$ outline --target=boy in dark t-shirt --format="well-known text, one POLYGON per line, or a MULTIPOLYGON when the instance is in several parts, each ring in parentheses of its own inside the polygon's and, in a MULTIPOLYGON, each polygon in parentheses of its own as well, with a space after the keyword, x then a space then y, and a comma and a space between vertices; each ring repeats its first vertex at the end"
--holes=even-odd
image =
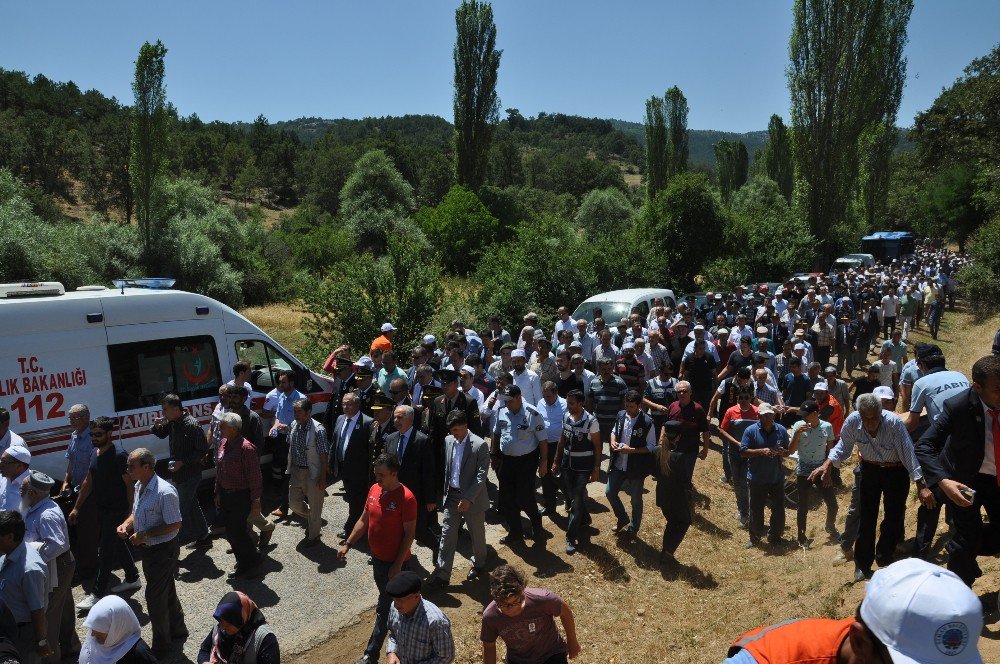
POLYGON ((497 664, 496 641, 498 637, 503 640, 506 647, 506 663, 511 664, 567 664, 567 657, 576 657, 580 651, 572 611, 559 595, 543 589, 527 588, 523 575, 509 565, 501 565, 490 574, 490 591, 494 600, 484 610, 481 631, 485 664, 497 664), (565 642, 555 624, 557 615, 562 623, 567 636, 565 642))

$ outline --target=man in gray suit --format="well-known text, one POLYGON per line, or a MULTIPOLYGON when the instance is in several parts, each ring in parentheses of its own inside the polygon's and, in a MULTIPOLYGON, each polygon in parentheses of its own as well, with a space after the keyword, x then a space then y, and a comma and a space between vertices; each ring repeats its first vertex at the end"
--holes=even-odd
POLYGON ((485 535, 485 514, 489 506, 489 502, 486 485, 489 466, 489 446, 483 439, 469 432, 468 416, 462 409, 454 409, 448 414, 446 423, 450 434, 445 439, 445 459, 443 495, 443 524, 436 566, 425 587, 429 590, 444 588, 449 585, 459 531, 464 519, 468 527, 473 545, 472 567, 467 577, 470 582, 481 578, 488 553, 485 535))

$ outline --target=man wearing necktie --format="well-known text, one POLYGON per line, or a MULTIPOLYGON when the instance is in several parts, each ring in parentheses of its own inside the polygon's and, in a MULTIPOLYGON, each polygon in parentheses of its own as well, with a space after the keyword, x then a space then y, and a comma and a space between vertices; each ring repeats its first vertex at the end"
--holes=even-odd
POLYGON ((398 474, 399 481, 412 492, 417 501, 418 508, 415 537, 416 541, 432 550, 436 559, 438 548, 438 539, 431 531, 428 516, 434 512, 438 504, 437 485, 433 482, 436 476, 433 453, 426 435, 419 431, 413 426, 415 415, 413 407, 405 405, 396 407, 393 413, 393 421, 396 431, 386 437, 385 451, 398 459, 401 467, 398 474))
POLYGON ((352 392, 345 395, 342 402, 343 412, 336 420, 334 431, 333 457, 335 461, 334 475, 343 481, 345 499, 348 503, 348 516, 343 530, 337 535, 343 540, 352 530, 363 510, 370 485, 368 481, 371 464, 369 450, 371 436, 372 418, 360 412, 361 402, 357 393, 352 392))
POLYGON ((916 453, 925 474, 929 491, 921 493, 921 501, 930 509, 943 500, 951 501, 956 534, 947 545, 949 556, 948 567, 970 586, 982 572, 975 559, 981 554, 994 555, 1000 550, 1000 481, 997 471, 997 464, 1000 457, 1000 356, 989 355, 977 361, 972 368, 972 386, 946 401, 943 410, 916 444, 916 453), (984 527, 981 512, 984 507, 991 523, 984 527))

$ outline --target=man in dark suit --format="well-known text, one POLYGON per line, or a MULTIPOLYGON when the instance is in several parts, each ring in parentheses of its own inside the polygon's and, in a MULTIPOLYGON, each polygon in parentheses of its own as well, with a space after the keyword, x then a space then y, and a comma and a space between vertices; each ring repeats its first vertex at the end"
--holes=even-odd
POLYGON ((338 417, 332 433, 332 456, 334 460, 334 476, 342 479, 348 508, 348 515, 343 529, 337 536, 342 540, 350 533, 363 510, 370 485, 368 481, 371 463, 370 446, 373 419, 360 412, 361 402, 359 396, 354 392, 344 395, 342 402, 343 413, 338 417))
POLYGON ((433 467, 434 457, 426 435, 414 428, 414 409, 410 406, 396 406, 393 412, 393 420, 395 431, 385 439, 385 452, 394 456, 400 461, 399 481, 413 493, 418 505, 418 511, 415 538, 417 542, 431 549, 436 559, 438 548, 437 536, 431 532, 428 517, 437 509, 439 488, 434 483, 435 471, 433 467))
POLYGON ((998 484, 997 462, 1000 457, 1000 356, 989 355, 978 360, 972 367, 972 387, 946 401, 944 409, 916 444, 916 453, 928 486, 920 490, 920 497, 925 507, 933 508, 938 501, 949 500, 954 506, 952 513, 957 533, 947 545, 949 556, 948 568, 970 585, 982 573, 975 559, 981 553, 996 554, 1000 537, 1000 488, 998 484), (988 530, 984 530, 981 509, 986 509, 990 522, 988 530))
POLYGON ((485 514, 489 507, 487 486, 489 466, 489 445, 481 438, 469 432, 468 417, 464 411, 456 409, 449 414, 447 422, 450 433, 446 438, 444 495, 442 508, 444 513, 439 555, 435 559, 435 568, 427 584, 429 591, 449 585, 459 531, 464 520, 471 536, 473 546, 472 565, 466 580, 474 581, 482 577, 488 553, 485 534, 485 514))

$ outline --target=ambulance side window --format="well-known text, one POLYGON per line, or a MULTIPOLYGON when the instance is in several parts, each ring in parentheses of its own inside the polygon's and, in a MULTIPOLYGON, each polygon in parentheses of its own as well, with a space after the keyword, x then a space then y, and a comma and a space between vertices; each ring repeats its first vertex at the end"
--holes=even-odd
POLYGON ((286 369, 299 369, 292 362, 279 351, 271 345, 259 340, 245 340, 236 342, 236 351, 239 359, 247 361, 251 367, 251 388, 256 392, 269 393, 277 384, 277 372, 286 369))
POLYGON ((156 406, 165 393, 176 393, 184 400, 215 396, 222 381, 214 339, 209 336, 200 336, 148 341, 108 346, 108 352, 116 410, 121 411, 156 406))

